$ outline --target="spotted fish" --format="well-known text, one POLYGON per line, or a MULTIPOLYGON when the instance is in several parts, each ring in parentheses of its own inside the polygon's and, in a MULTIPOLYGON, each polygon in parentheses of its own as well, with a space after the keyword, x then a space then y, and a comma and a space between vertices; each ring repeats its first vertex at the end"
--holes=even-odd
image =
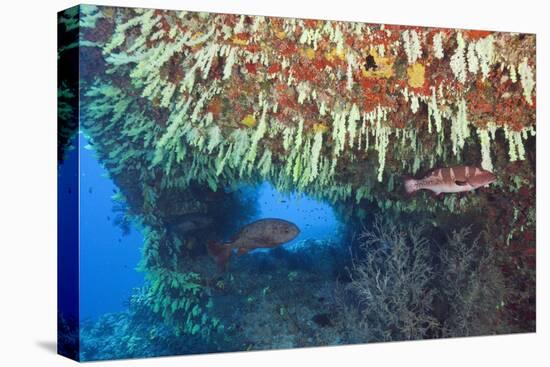
POLYGON ((223 270, 234 249, 237 250, 237 255, 241 255, 245 254, 251 250, 259 248, 273 248, 288 242, 297 237, 300 232, 299 228, 293 223, 282 219, 270 218, 266 218, 251 223, 243 227, 228 243, 214 242, 208 244, 208 251, 215 261, 219 269, 223 270))
POLYGON ((438 168, 431 171, 428 175, 421 179, 417 179, 409 178, 405 179, 404 184, 407 193, 412 193, 419 190, 432 190, 437 196, 441 193, 454 193, 470 191, 474 190, 480 187, 488 185, 496 180, 496 176, 491 172, 475 166, 457 166, 453 167, 438 168))

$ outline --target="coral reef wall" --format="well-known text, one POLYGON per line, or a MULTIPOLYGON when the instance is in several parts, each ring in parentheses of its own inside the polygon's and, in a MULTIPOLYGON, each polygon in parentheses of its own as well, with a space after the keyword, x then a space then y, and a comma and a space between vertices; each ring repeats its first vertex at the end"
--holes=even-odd
POLYGON ((296 188, 333 201, 375 199, 382 205, 411 210, 420 204, 416 200, 402 201, 396 190, 400 177, 443 164, 471 162, 501 174, 510 163, 526 159, 525 144, 535 133, 535 35, 383 25, 153 10, 84 7, 82 41, 94 57, 86 71, 94 75, 84 94, 93 100, 87 114, 95 130, 106 130, 97 120, 109 114, 111 124, 117 124, 121 118, 141 120, 140 130, 132 122, 131 136, 143 141, 149 152, 144 163, 149 169, 162 171, 159 186, 186 186, 191 180, 209 185, 213 189, 235 181, 259 176, 271 181, 281 190, 296 188))
MULTIPOLYGON (((209 236, 167 230, 172 218, 193 214, 212 215, 220 202, 238 201, 230 190, 242 182, 255 183, 268 180, 280 191, 297 190, 332 203, 342 218, 358 223, 368 215, 365 208, 373 206, 397 213, 427 213, 439 222, 452 221, 455 213, 483 217, 496 245, 519 253, 509 269, 526 268, 534 242, 535 200, 535 35, 524 34, 236 15, 105 7, 82 5, 74 20, 79 24, 80 66, 80 102, 83 130, 128 203, 131 215, 147 229, 143 267, 161 279, 172 279, 179 292, 191 292, 191 300, 203 297, 196 275, 176 275, 169 271, 191 271, 183 258, 205 251, 203 241, 209 236), (435 199, 423 193, 410 198, 401 186, 402 177, 453 164, 472 164, 494 171, 498 178, 494 186, 476 194, 435 199)), ((157 307, 169 316, 192 309, 195 320, 217 327, 218 320, 200 317, 205 306, 197 310, 183 303, 169 304, 173 293, 157 307)), ((181 330, 197 330, 192 322, 181 330)), ((159 284, 154 292, 166 292, 159 284)), ((63 24, 72 24, 69 16, 63 24)))

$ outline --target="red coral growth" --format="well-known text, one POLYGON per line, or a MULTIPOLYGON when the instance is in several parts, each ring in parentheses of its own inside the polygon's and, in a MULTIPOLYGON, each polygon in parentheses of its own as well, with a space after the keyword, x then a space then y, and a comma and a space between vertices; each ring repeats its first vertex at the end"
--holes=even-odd
POLYGON ((222 103, 220 98, 218 97, 214 97, 209 103, 206 110, 211 113, 212 113, 215 118, 219 116, 222 110, 222 103))
MULTIPOLYGON (((183 18, 175 17, 172 12, 158 11, 160 29, 165 31, 165 35, 146 38, 146 45, 156 47, 160 43, 176 42, 167 35, 176 27, 181 32, 190 32, 198 37, 209 33, 213 27, 219 31, 211 38, 175 53, 163 66, 162 79, 179 84, 193 61, 192 54, 213 43, 239 49, 231 77, 224 80, 224 66, 227 60, 223 55, 216 54, 212 59, 208 77, 219 80, 224 94, 238 98, 238 103, 254 108, 260 88, 272 102, 278 102, 282 109, 276 114, 315 120, 320 116, 314 116, 316 108, 310 110, 297 102, 295 89, 298 83, 306 82, 310 92, 316 92, 329 111, 340 106, 348 106, 355 103, 363 113, 382 107, 394 121, 387 121, 392 126, 405 128, 407 123, 417 124, 425 120, 424 111, 409 114, 410 104, 399 102, 405 91, 426 100, 431 98, 435 88, 437 101, 443 100, 452 112, 463 98, 467 103, 469 120, 476 126, 485 126, 489 121, 518 130, 534 124, 535 105, 526 102, 520 81, 510 82, 508 65, 518 65, 526 56, 530 67, 534 69, 534 37, 478 30, 460 30, 394 25, 363 24, 361 33, 355 23, 334 22, 330 24, 344 39, 337 40, 334 33, 322 31, 316 34, 314 42, 299 43, 299 38, 304 30, 321 30, 325 25, 325 21, 307 20, 289 25, 284 18, 264 18, 266 22, 255 22, 255 17, 231 15, 212 15, 206 20, 195 13, 189 13, 183 18), (493 35, 497 63, 490 65, 489 76, 467 71, 466 81, 458 81, 450 65, 450 59, 457 47, 456 38, 459 31, 468 43, 493 35), (419 42, 421 52, 411 60, 410 48, 406 49, 405 30, 409 38, 419 42), (443 58, 435 57, 434 40, 435 34, 442 34, 443 58), (265 81, 282 81, 285 89, 275 91, 265 81), (227 26, 236 33, 227 33, 227 26)), ((112 33, 118 17, 97 21, 104 33, 112 33)), ((128 31, 130 40, 139 36, 139 26, 128 31)), ((232 111, 228 111, 228 118, 235 121, 232 111)), ((313 107, 321 101, 311 101, 313 107)), ((202 78, 196 85, 204 85, 202 78)))
POLYGON ((241 41, 248 41, 250 38, 250 34, 247 32, 242 32, 240 33, 236 33, 233 38, 241 41))
POLYGON ((297 52, 298 48, 296 44, 296 42, 289 40, 285 40, 278 43, 278 49, 281 55, 281 56, 286 57, 294 55, 297 52))
POLYGON ((467 30, 463 32, 465 38, 474 41, 479 39, 484 38, 494 33, 494 32, 489 31, 477 30, 467 30))
POLYGON ((379 106, 386 106, 395 107, 396 105, 395 99, 391 98, 391 94, 386 79, 380 78, 361 78, 358 82, 362 89, 360 104, 365 112, 369 112, 375 109, 379 106))
POLYGON ((309 28, 315 28, 317 26, 318 22, 317 20, 307 19, 305 19, 304 22, 305 26, 309 28))
POLYGON ((256 74, 257 72, 257 66, 259 66, 255 63, 246 63, 245 66, 247 71, 252 74, 256 74))
POLYGON ((324 70, 326 67, 331 65, 328 60, 325 57, 319 56, 312 61, 313 66, 320 71, 324 70))
POLYGON ((253 43, 247 45, 245 45, 244 48, 245 49, 250 52, 255 53, 261 51, 262 47, 260 45, 253 43))
POLYGON ((286 93, 284 92, 278 95, 278 100, 277 100, 282 111, 289 109, 294 109, 298 108, 299 105, 294 94, 286 93))
POLYGON ((311 67, 313 64, 310 62, 305 60, 301 60, 292 66, 291 69, 296 80, 303 81, 316 81, 314 80, 322 76, 322 74, 319 74, 317 70, 311 67))
POLYGON ((281 64, 279 63, 276 63, 272 64, 268 67, 267 72, 270 74, 274 74, 280 71, 281 71, 281 64))
POLYGON ((525 126, 529 125, 530 123, 534 122, 534 119, 530 121, 526 120, 529 116, 525 114, 524 109, 520 107, 525 104, 524 98, 518 94, 513 94, 505 98, 499 100, 495 107, 495 112, 494 116, 498 125, 503 126, 508 126, 514 130, 519 131, 525 126))

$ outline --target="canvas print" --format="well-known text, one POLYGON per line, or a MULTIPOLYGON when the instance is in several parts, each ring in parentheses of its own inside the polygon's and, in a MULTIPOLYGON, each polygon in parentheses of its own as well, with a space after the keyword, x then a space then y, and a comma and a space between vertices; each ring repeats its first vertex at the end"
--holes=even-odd
POLYGON ((244 15, 80 5, 58 13, 58 170, 59 234, 58 353, 81 361, 399 341, 535 332, 536 39, 534 34, 244 15))

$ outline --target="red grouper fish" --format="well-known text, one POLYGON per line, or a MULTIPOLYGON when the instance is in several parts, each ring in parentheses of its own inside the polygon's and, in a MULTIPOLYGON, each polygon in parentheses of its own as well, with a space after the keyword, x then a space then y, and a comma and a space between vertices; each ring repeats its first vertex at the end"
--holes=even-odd
POLYGON ((266 218, 251 223, 243 227, 228 243, 216 242, 212 242, 207 245, 208 251, 222 272, 234 249, 236 249, 239 256, 245 254, 251 250, 258 248, 273 248, 283 244, 292 240, 298 236, 300 232, 299 228, 293 223, 282 219, 266 218))
POLYGON ((475 166, 457 166, 434 169, 422 179, 417 179, 409 178, 405 179, 404 184, 407 193, 412 193, 416 191, 424 189, 433 191, 437 196, 441 193, 454 193, 470 191, 474 190, 480 187, 488 185, 496 180, 496 176, 491 172, 475 166))

